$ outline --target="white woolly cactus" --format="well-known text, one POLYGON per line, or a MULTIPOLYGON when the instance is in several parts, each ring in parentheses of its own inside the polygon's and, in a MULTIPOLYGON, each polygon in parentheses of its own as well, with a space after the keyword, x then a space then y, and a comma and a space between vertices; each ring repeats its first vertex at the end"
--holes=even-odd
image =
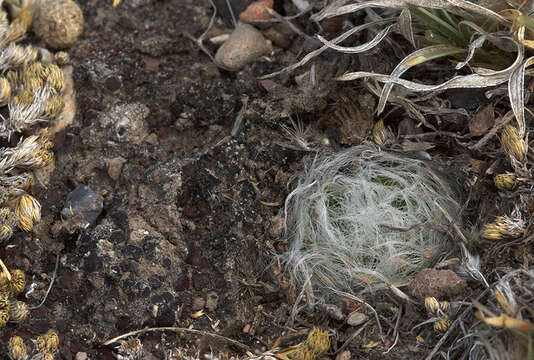
POLYGON ((453 216, 459 212, 459 191, 436 166, 429 162, 412 158, 400 153, 382 151, 371 146, 361 145, 330 156, 318 157, 300 178, 299 183, 286 200, 286 231, 291 243, 284 258, 298 284, 303 284, 309 279, 315 288, 329 288, 334 290, 357 292, 380 289, 388 285, 400 286, 405 284, 421 269, 432 265, 453 246, 444 231, 449 223, 436 203, 453 216))

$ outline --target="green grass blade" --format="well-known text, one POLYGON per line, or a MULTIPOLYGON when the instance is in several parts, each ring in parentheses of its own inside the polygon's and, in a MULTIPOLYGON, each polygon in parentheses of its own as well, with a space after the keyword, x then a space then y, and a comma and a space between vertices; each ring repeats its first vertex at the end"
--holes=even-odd
POLYGON ((458 28, 450 24, 446 21, 440 18, 431 12, 425 9, 421 8, 411 8, 412 14, 425 24, 436 33, 438 33, 444 37, 449 38, 451 43, 454 43, 458 45, 464 45, 463 36, 458 29, 458 28))

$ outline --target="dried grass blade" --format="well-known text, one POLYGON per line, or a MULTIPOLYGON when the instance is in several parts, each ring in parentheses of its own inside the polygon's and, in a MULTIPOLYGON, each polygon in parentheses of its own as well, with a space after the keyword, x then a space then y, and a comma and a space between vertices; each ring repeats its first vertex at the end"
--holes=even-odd
POLYGON ((520 66, 515 69, 512 73, 509 80, 508 85, 508 89, 511 106, 518 124, 518 128, 519 132, 518 134, 520 138, 524 137, 526 129, 525 119, 524 118, 525 114, 524 103, 524 85, 525 69, 533 64, 534 64, 534 57, 530 57, 520 66))
POLYGON ((399 29, 400 33, 411 43, 414 48, 416 48, 416 45, 413 32, 412 26, 412 22, 411 13, 409 9, 403 9, 398 19, 399 29))
MULTIPOLYGON (((327 50, 329 46, 323 45, 323 46, 311 52, 304 56, 301 60, 296 63, 286 67, 279 71, 269 74, 260 77, 260 79, 266 79, 271 78, 280 74, 292 71, 299 67, 304 65, 312 59, 327 50)), ((396 20, 398 18, 390 18, 382 20, 367 23, 353 28, 335 38, 330 42, 333 44, 337 44, 343 41, 352 35, 359 32, 371 27, 385 24, 390 23, 396 20)))
POLYGON ((372 7, 387 8, 405 8, 411 6, 438 9, 442 9, 452 11, 461 9, 477 14, 504 24, 508 23, 507 19, 491 10, 468 1, 460 0, 375 0, 356 4, 344 5, 345 2, 335 3, 316 14, 311 16, 311 20, 318 21, 329 17, 333 17, 355 12, 363 9, 372 7))
POLYGON ((377 74, 370 72, 352 72, 339 77, 335 80, 346 81, 355 80, 361 78, 371 78, 384 83, 393 83, 404 87, 410 90, 422 92, 429 91, 445 90, 453 88, 480 88, 496 86, 508 82, 509 74, 499 74, 488 76, 484 75, 474 74, 463 76, 457 76, 443 83, 436 85, 428 85, 415 82, 388 75, 377 74))
MULTIPOLYGON (((441 45, 437 45, 435 46, 430 46, 416 51, 404 58, 395 68, 392 72, 390 76, 398 78, 411 67, 429 60, 453 54, 464 52, 466 50, 455 46, 441 45)), ((379 115, 383 110, 392 88, 394 84, 390 82, 383 87, 381 94, 377 110, 379 115)))
POLYGON ((486 37, 487 36, 483 35, 475 39, 473 36, 471 43, 470 41, 468 53, 465 60, 464 61, 459 63, 455 66, 456 70, 458 70, 467 65, 474 55, 476 49, 477 49, 483 46, 483 45, 486 40, 486 37))
POLYGON ((354 47, 345 47, 337 45, 327 40, 319 35, 317 36, 320 41, 328 47, 332 49, 340 52, 353 54, 360 53, 367 51, 373 48, 379 44, 387 35, 397 29, 397 24, 392 24, 378 32, 374 38, 368 42, 358 46, 354 47))

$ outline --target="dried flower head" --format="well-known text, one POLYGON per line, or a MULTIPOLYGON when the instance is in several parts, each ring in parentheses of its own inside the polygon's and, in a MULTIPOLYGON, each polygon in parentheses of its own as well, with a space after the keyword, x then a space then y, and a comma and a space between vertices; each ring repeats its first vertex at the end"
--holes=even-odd
POLYGON ((525 228, 525 224, 523 220, 519 217, 512 218, 505 215, 496 217, 493 222, 485 225, 482 232, 482 237, 489 240, 498 240, 506 238, 516 238, 520 237, 524 234, 525 228))
POLYGON ((525 141, 519 137, 517 128, 511 125, 506 125, 503 130, 501 136, 501 141, 503 145, 505 151, 509 156, 513 158, 520 163, 524 164, 526 160, 526 155, 527 149, 525 141))
POLYGON ((508 173, 499 174, 494 177, 494 183, 497 188, 501 190, 510 190, 514 188, 516 184, 517 180, 517 178, 516 174, 511 172, 506 172, 508 173))
POLYGON ((20 197, 17 204, 16 209, 17 216, 19 217, 19 226, 22 230, 27 231, 31 231, 34 224, 39 222, 41 217, 41 206, 37 200, 30 195, 26 194, 20 197))
POLYGON ((28 352, 26 347, 22 338, 18 336, 14 336, 9 339, 8 347, 9 355, 13 360, 26 360, 28 357, 28 352))
POLYGON ((12 322, 20 322, 24 321, 27 317, 29 313, 28 305, 24 302, 20 301, 13 301, 10 305, 9 316, 9 320, 12 322))
POLYGON ((447 318, 444 318, 439 320, 434 323, 434 330, 437 332, 443 333, 447 331, 451 325, 452 324, 451 320, 447 318))
POLYGON ((425 300, 425 306, 428 312, 434 316, 440 318, 446 318, 447 314, 450 309, 450 303, 446 301, 443 301, 439 302, 435 297, 426 297, 425 300))
POLYGON ((54 57, 55 62, 60 66, 62 66, 68 64, 70 60, 69 54, 63 51, 59 51, 61 52, 57 52, 54 57))

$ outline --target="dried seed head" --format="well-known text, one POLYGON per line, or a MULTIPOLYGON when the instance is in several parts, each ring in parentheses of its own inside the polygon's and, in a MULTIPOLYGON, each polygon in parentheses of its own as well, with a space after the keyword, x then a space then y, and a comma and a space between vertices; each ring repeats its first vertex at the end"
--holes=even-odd
POLYGON ((517 177, 515 173, 509 172, 505 173, 496 175, 494 179, 494 183, 497 188, 501 190, 510 190, 514 188, 516 184, 517 177))
POLYGON ((52 161, 54 157, 54 155, 52 151, 46 150, 42 150, 37 153, 36 156, 39 160, 40 167, 43 167, 49 165, 52 161))
POLYGON ((437 332, 443 333, 447 331, 451 325, 453 323, 447 318, 443 318, 434 323, 434 330, 437 332))
POLYGON ((15 301, 13 302, 12 302, 10 307, 9 314, 10 321, 15 322, 20 322, 24 321, 27 317, 29 313, 28 305, 24 302, 20 301, 15 301))
POLYGON ((13 227, 3 224, 5 225, 0 225, 0 242, 3 241, 8 240, 13 234, 13 227))
POLYGON ((44 115, 46 118, 53 119, 60 115, 63 111, 65 103, 62 97, 54 97, 46 103, 46 108, 45 115, 44 115))
POLYGON ((47 75, 46 80, 46 82, 57 92, 55 93, 60 93, 64 90, 65 86, 63 72, 57 65, 53 64, 49 64, 46 69, 45 71, 47 75))
POLYGON ((482 233, 482 237, 489 240, 498 240, 506 238, 517 238, 523 235, 525 230, 525 224, 523 220, 519 217, 513 218, 509 217, 505 215, 506 216, 499 216, 491 223, 485 225, 482 233))
POLYGON ((330 341, 327 330, 326 332, 318 328, 313 328, 308 335, 307 339, 303 344, 306 348, 307 352, 310 357, 305 357, 311 359, 315 359, 320 357, 328 351, 330 347, 330 341))
POLYGON ((52 354, 58 351, 59 343, 59 337, 57 333, 57 332, 50 330, 49 332, 44 335, 46 346, 46 350, 52 354))
POLYGON ((523 165, 525 161, 527 149, 525 141, 519 137, 517 128, 511 125, 506 125, 503 130, 501 136, 501 141, 503 145, 505 152, 523 165))
POLYGON ((440 309, 444 314, 448 314, 448 313, 450 310, 450 303, 447 301, 442 301, 438 303, 440 304, 439 305, 440 309))
POLYGON ((54 57, 56 63, 60 66, 62 66, 68 64, 70 60, 69 54, 63 51, 59 51, 61 52, 57 52, 54 57))
POLYGON ((15 296, 23 292, 24 289, 26 284, 25 277, 25 275, 23 271, 19 269, 13 269, 15 270, 10 271, 11 276, 10 289, 11 294, 15 296))
POLYGON ((19 218, 19 226, 22 230, 27 231, 31 231, 34 224, 40 221, 41 213, 41 206, 35 198, 27 194, 23 194, 18 200, 16 208, 16 213, 19 218))
POLYGON ((22 338, 18 336, 14 336, 9 339, 8 348, 10 357, 14 360, 26 360, 28 357, 28 353, 25 345, 22 338))
POLYGON ((46 351, 47 345, 46 339, 45 336, 47 334, 40 336, 37 337, 35 341, 34 341, 36 346, 40 353, 41 352, 46 351))
POLYGON ((438 300, 434 297, 426 297, 425 300, 425 306, 428 312, 435 316, 440 308, 438 300))
POLYGON ((374 125, 372 131, 373 139, 375 143, 379 145, 383 145, 387 143, 390 139, 392 136, 391 132, 385 125, 382 119, 379 119, 374 125))
POLYGON ((40 88, 43 84, 43 80, 38 76, 32 73, 31 75, 24 79, 24 83, 23 85, 25 89, 25 91, 27 91, 31 92, 32 96, 32 100, 33 100, 33 96, 39 87, 40 88))

